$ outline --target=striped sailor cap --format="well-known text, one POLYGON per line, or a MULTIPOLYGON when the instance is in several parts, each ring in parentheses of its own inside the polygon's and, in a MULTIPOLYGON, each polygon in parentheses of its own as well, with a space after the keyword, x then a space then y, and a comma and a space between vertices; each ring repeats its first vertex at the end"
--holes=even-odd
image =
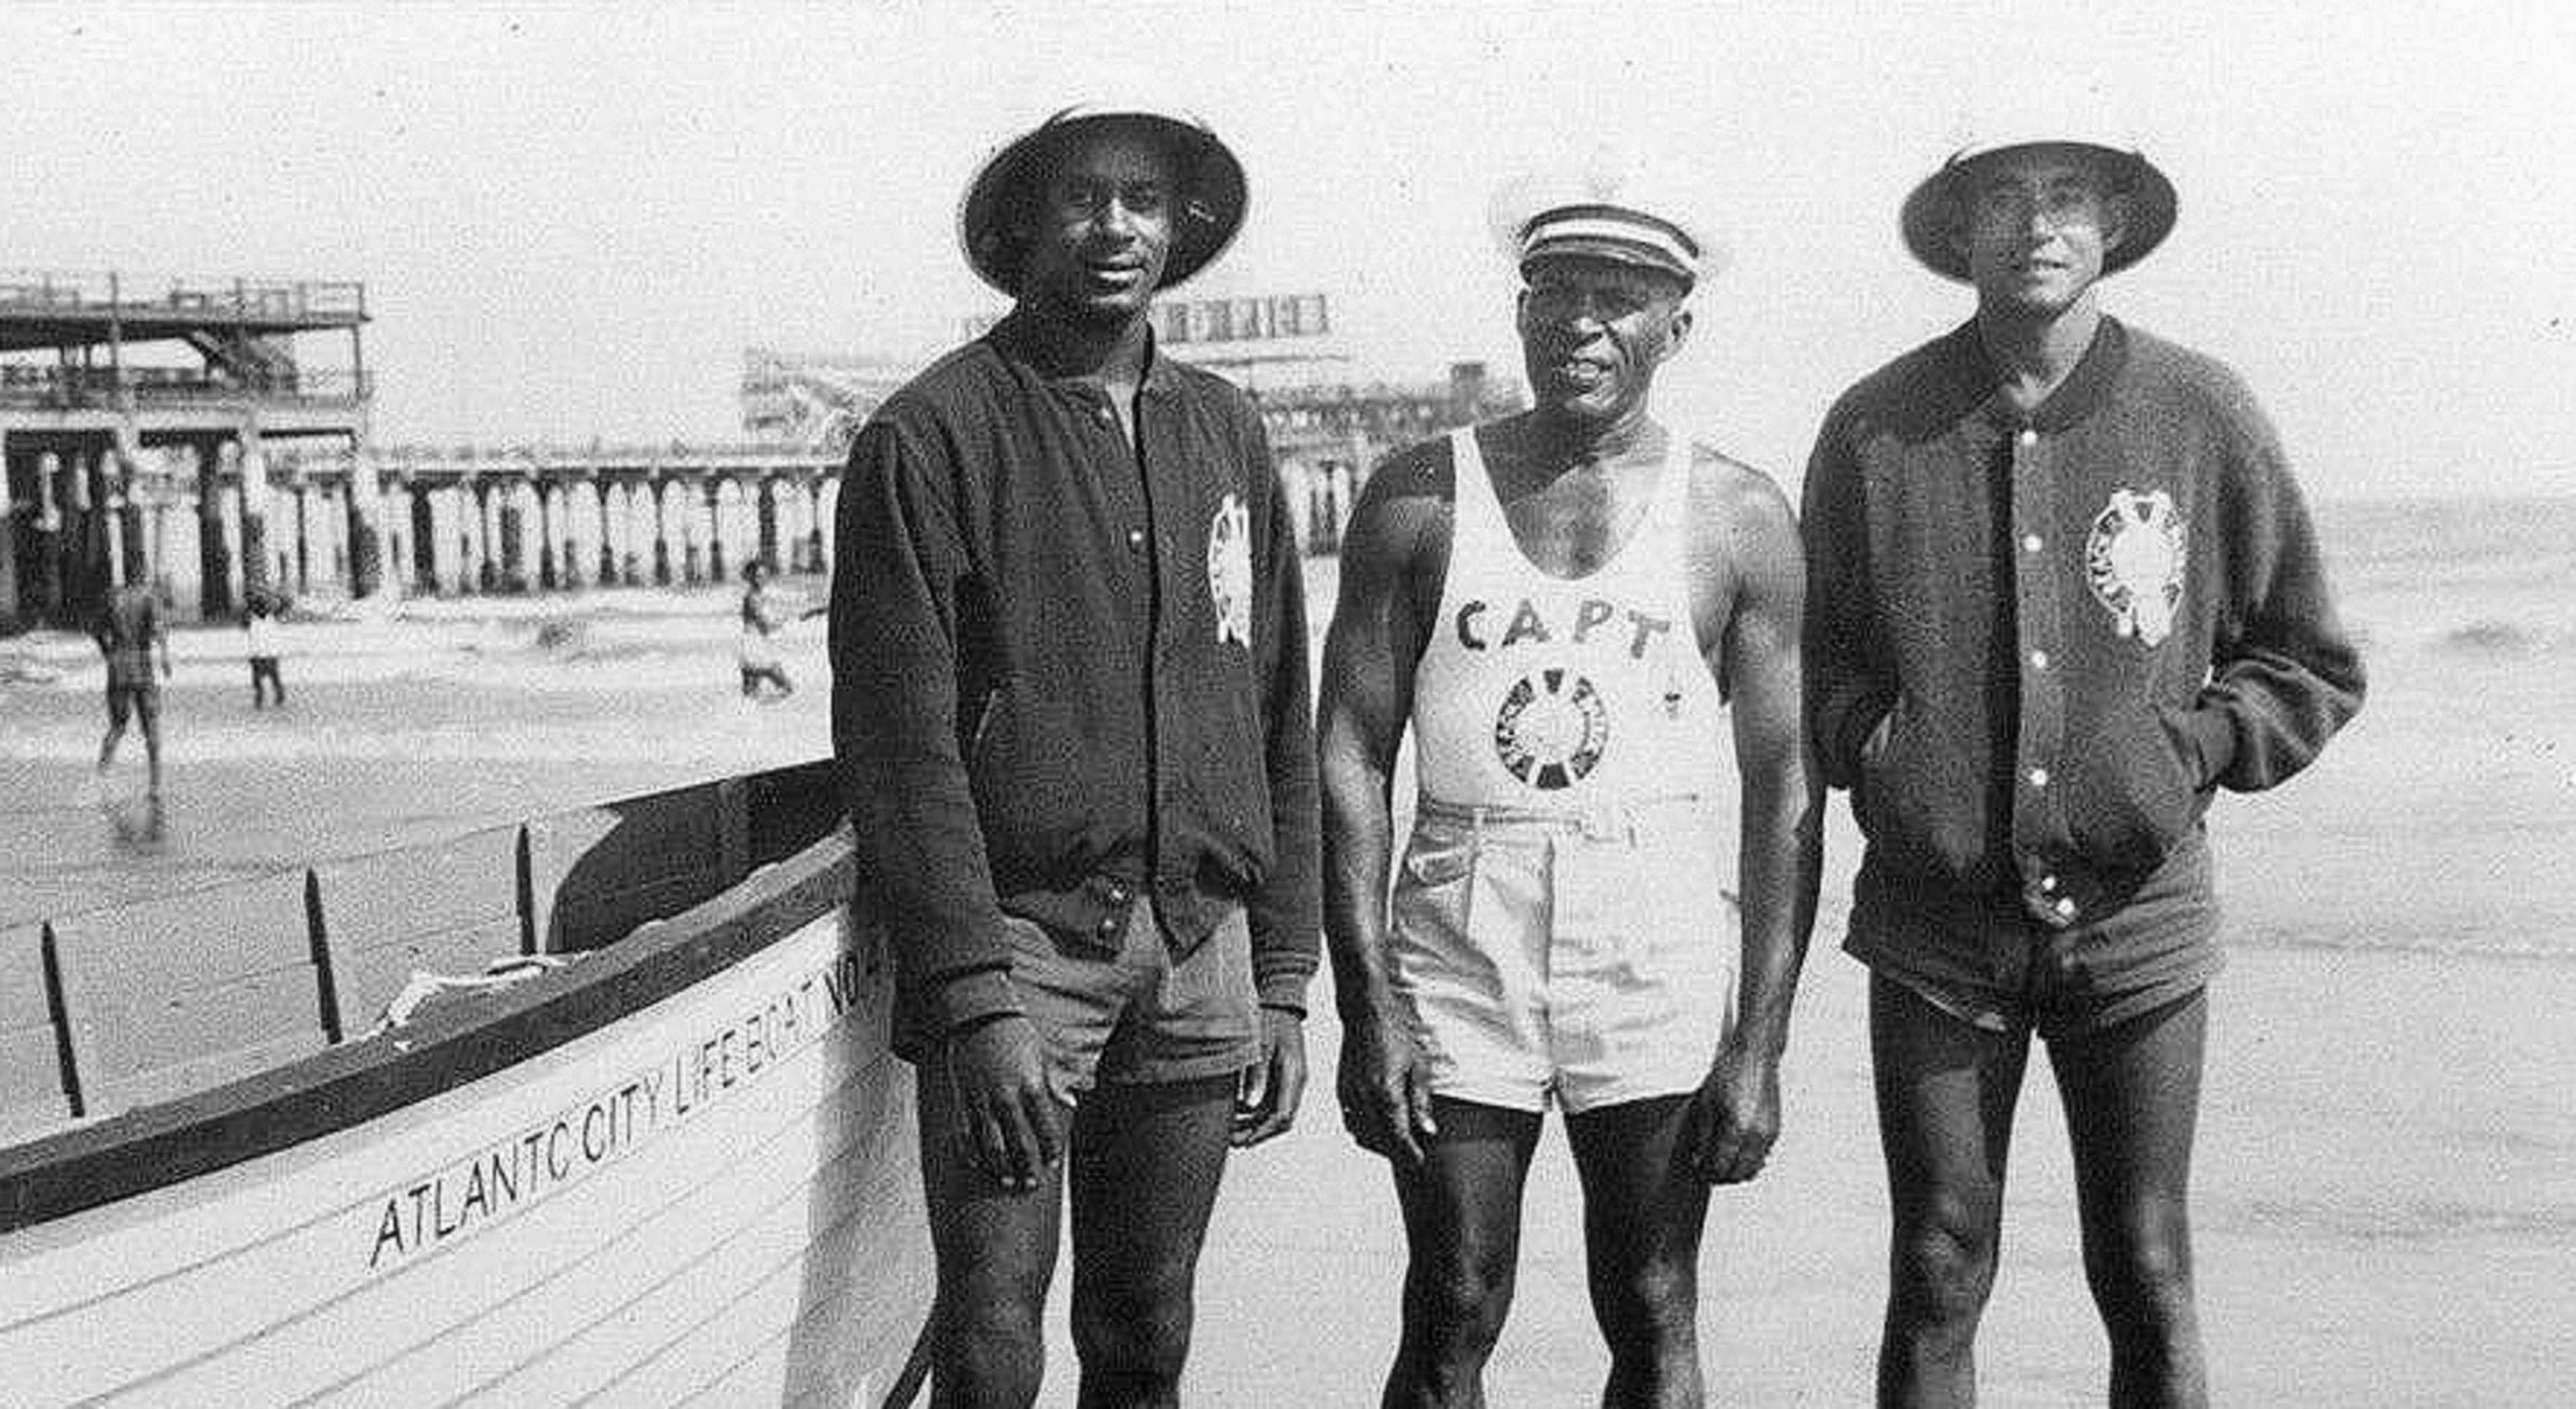
POLYGON ((1686 182, 1675 174, 1629 161, 1606 149, 1597 149, 1568 169, 1530 174, 1505 185, 1490 203, 1489 218, 1497 243, 1518 269, 1551 255, 1579 255, 1608 259, 1667 272, 1689 285, 1724 268, 1726 254, 1691 214, 1696 206, 1686 182))

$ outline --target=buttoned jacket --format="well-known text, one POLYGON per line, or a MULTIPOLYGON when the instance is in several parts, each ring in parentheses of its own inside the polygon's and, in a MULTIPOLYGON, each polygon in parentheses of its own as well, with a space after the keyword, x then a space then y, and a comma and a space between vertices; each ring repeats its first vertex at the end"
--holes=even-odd
POLYGON ((1132 444, 1097 382, 1054 368, 1017 314, 896 391, 857 435, 840 491, 831 622, 834 741, 867 894, 892 932, 900 1002, 931 1032, 1015 1010, 1002 913, 1038 920, 1068 940, 1113 949, 1131 908, 1150 897, 1172 950, 1187 954, 1237 903, 1248 909, 1261 1001, 1299 1009, 1319 951, 1316 799, 1301 564, 1262 423, 1248 396, 1217 376, 1152 355, 1136 401, 1132 444))
POLYGON ((2236 376, 2220 363, 2106 318, 2077 368, 2031 415, 2011 409, 1973 322, 1888 364, 1839 399, 1819 435, 1803 492, 1810 580, 1805 648, 1810 733, 1828 782, 1848 789, 1868 846, 1861 885, 1924 900, 2015 897, 2028 915, 2055 927, 2100 922, 2143 896, 2210 924, 2202 818, 2214 789, 2266 789, 2303 768, 2363 699, 2364 669, 2333 608, 2309 515, 2272 428, 2236 376), (1863 747, 1884 718, 1884 744, 1863 747))

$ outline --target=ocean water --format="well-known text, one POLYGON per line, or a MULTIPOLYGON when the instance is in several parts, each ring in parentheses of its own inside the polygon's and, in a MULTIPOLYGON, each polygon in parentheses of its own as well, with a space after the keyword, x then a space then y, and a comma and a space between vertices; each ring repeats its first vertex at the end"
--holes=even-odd
MULTIPOLYGON (((101 796, 88 777, 100 727, 94 652, 74 639, 0 641, 0 657, 41 658, 62 668, 53 681, 0 683, 0 924, 510 820, 530 813, 828 752, 819 622, 790 638, 789 661, 806 690, 782 708, 746 706, 734 688, 730 594, 616 591, 575 598, 413 602, 399 620, 300 627, 286 666, 292 710, 251 713, 234 630, 185 631, 169 705, 170 801, 157 820, 137 800, 139 740, 129 739, 120 782, 101 796)), ((2545 960, 2576 959, 2576 499, 2323 502, 2314 507, 2341 612, 2364 646, 2372 684, 2363 713, 2307 772, 2266 795, 2222 797, 2211 814, 2230 944, 2254 948, 2427 952, 2545 960)), ((1834 942, 1858 847, 1837 797, 1819 942, 1834 942)), ((1319 639, 1338 583, 1333 561, 1318 558, 1309 571, 1310 620, 1319 639)))
POLYGON ((2373 657, 2397 666, 2448 658, 2533 658, 2576 648, 2576 498, 2324 502, 2313 511, 2345 615, 2360 628, 2373 657))
POLYGON ((2314 511, 2342 616, 2362 642, 2371 685, 2363 711, 2308 771, 2269 795, 2221 798, 2212 816, 2233 943, 2258 946, 2439 952, 2537 959, 2576 959, 2576 499, 2323 502, 2314 511))

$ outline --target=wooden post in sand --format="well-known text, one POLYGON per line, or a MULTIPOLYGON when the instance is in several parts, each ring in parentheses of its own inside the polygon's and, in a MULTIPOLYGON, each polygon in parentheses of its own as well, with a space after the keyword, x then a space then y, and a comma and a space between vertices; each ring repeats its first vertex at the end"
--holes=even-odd
POLYGON ((0 433, 0 632, 14 631, 18 625, 18 593, 15 554, 16 527, 14 520, 9 462, 5 453, 5 433, 0 433))
POLYGON ((610 506, 611 484, 605 476, 594 470, 584 482, 585 490, 595 511, 597 562, 595 581, 603 587, 615 583, 615 561, 610 524, 610 506))
POLYGON ((640 484, 644 497, 647 517, 653 532, 653 580, 656 585, 667 586, 674 581, 674 558, 671 548, 671 520, 676 499, 670 479, 649 478, 640 484))
POLYGON ((121 581, 158 585, 164 578, 161 561, 149 550, 158 546, 147 537, 145 499, 157 499, 158 484, 147 487, 137 485, 144 453, 130 423, 122 423, 115 429, 105 467, 109 500, 114 507, 117 548, 115 554, 121 581))
POLYGON ((542 590, 553 591, 559 586, 555 545, 556 539, 555 504, 551 486, 541 480, 533 480, 537 545, 537 584, 542 590))
POLYGON ((385 556, 385 525, 389 515, 381 469, 373 457, 361 449, 351 455, 342 516, 348 548, 347 577, 352 598, 369 598, 400 578, 389 577, 385 556))
POLYGON ((718 582, 731 581, 735 563, 743 555, 734 550, 734 538, 737 534, 737 520, 742 517, 742 487, 737 487, 731 474, 720 474, 706 486, 706 517, 714 528, 708 536, 708 563, 718 582))
POLYGON ((63 605, 63 584, 61 554, 63 519, 58 503, 56 482, 61 473, 61 459, 55 452, 47 451, 38 456, 37 469, 39 500, 35 525, 37 537, 36 549, 39 574, 39 610, 46 619, 59 621, 63 605))
POLYGON ((808 475, 801 484, 806 531, 806 566, 809 571, 820 572, 826 568, 825 556, 820 477, 808 475))
POLYGON ((754 505, 757 527, 757 559, 774 573, 780 568, 779 541, 779 505, 775 491, 778 481, 772 476, 764 475, 757 480, 751 493, 757 498, 754 505))
POLYGON ((577 482, 556 482, 547 488, 553 507, 552 521, 558 545, 556 584, 566 590, 580 588, 582 555, 579 550, 577 523, 580 510, 577 496, 580 491, 577 482))
POLYGON ((230 443, 234 448, 234 460, 238 476, 240 557, 244 604, 271 586, 272 565, 268 557, 267 533, 270 499, 266 457, 258 442, 255 428, 245 427, 239 439, 230 443))
POLYGON ((220 440, 196 439, 188 443, 196 474, 199 550, 200 618, 218 619, 231 613, 233 600, 231 590, 233 569, 225 521, 226 496, 220 440))
POLYGON ((695 585, 704 580, 705 561, 701 520, 701 498, 696 479, 675 478, 666 489, 666 503, 679 519, 683 548, 681 570, 682 581, 695 585))

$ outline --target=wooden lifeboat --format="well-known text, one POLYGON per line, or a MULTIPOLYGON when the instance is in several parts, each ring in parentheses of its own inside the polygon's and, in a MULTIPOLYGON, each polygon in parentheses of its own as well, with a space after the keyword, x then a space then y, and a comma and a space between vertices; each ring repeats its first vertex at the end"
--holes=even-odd
POLYGON ((881 936, 851 911, 852 863, 828 766, 817 763, 578 809, 458 838, 0 930, 0 1154, 0 1360, 12 1405, 899 1404, 912 1398, 932 1280, 916 1162, 911 1070, 888 1051, 891 975, 881 936))

